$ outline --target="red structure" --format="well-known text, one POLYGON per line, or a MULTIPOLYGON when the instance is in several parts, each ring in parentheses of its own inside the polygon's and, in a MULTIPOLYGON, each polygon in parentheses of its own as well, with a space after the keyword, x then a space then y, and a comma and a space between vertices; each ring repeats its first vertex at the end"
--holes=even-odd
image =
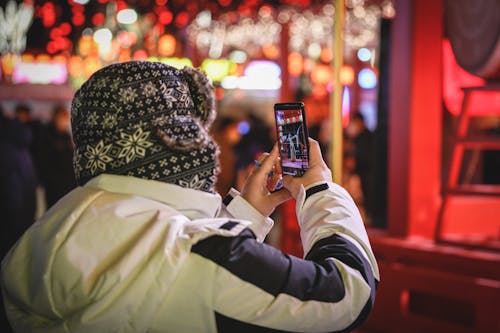
MULTIPOLYGON (((385 332, 498 332, 500 324, 500 253, 496 251, 483 251, 460 245, 449 246, 435 241, 439 212, 443 198, 441 185, 442 173, 441 166, 443 126, 442 55, 444 0, 409 0, 396 2, 397 14, 392 26, 389 137, 388 229, 384 232, 370 231, 372 242, 381 270, 381 283, 374 310, 365 327, 368 331, 385 332)), ((478 228, 477 223, 498 225, 499 204, 494 209, 498 213, 495 221, 477 220, 474 228, 478 228)), ((482 209, 484 202, 480 199, 469 203, 471 209, 482 209)))

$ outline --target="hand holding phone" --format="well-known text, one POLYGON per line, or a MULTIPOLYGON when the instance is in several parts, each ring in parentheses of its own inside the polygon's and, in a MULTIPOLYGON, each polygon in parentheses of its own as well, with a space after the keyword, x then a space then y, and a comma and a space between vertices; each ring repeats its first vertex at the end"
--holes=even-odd
POLYGON ((293 198, 296 198, 300 192, 302 187, 306 187, 312 184, 322 182, 333 182, 331 171, 323 159, 320 146, 318 142, 310 138, 309 137, 310 159, 310 163, 308 171, 301 177, 284 176, 283 181, 284 187, 289 191, 293 198))
POLYGON ((290 175, 296 177, 300 177, 306 172, 309 167, 309 144, 304 105, 302 102, 296 102, 292 103, 278 103, 274 105, 275 118, 278 144, 281 163, 281 167, 283 175, 290 175))
POLYGON ((269 188, 270 179, 269 174, 277 171, 275 166, 278 160, 278 148, 276 145, 270 153, 266 153, 261 156, 246 181, 241 192, 242 197, 263 215, 268 216, 273 212, 276 206, 289 199, 291 196, 290 192, 284 189, 275 191, 271 191, 269 188))

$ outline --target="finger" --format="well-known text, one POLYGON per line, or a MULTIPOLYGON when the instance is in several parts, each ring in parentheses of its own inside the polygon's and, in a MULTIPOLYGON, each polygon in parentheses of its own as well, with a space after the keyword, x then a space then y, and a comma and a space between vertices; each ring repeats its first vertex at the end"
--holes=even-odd
POLYGON ((268 153, 263 153, 257 158, 259 159, 254 160, 255 165, 254 166, 251 171, 251 174, 257 174, 260 169, 261 168, 264 161, 267 157, 270 154, 268 153))
POLYGON ((309 138, 309 147, 310 161, 312 165, 319 163, 323 160, 322 158, 320 145, 319 145, 318 141, 315 140, 311 138, 309 138))
POLYGON ((282 175, 282 171, 281 158, 279 152, 279 148, 277 143, 273 146, 274 147, 272 148, 277 150, 277 155, 278 155, 276 159, 275 160, 275 166, 274 164, 275 169, 275 173, 281 176, 282 175))
POLYGON ((266 153, 262 153, 257 160, 259 164, 257 165, 260 166, 261 166, 264 161, 269 155, 269 153, 265 152, 266 153))
POLYGON ((268 174, 272 169, 278 156, 278 152, 277 145, 275 145, 271 151, 265 158, 262 162, 258 172, 266 176, 266 178, 268 174))

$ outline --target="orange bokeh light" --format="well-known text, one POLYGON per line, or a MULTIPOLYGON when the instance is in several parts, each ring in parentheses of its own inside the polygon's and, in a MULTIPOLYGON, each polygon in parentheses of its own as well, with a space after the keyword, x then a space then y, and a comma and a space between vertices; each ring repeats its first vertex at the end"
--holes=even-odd
POLYGON ((355 75, 354 70, 351 66, 345 65, 344 64, 341 68, 340 75, 340 81, 342 85, 348 85, 346 86, 352 85, 355 79, 355 75))
POLYGON ((314 84, 320 84, 325 85, 330 82, 331 78, 331 70, 329 66, 324 64, 319 64, 312 70, 311 75, 311 79, 314 84))
POLYGON ((169 34, 168 34, 161 36, 158 41, 158 52, 160 56, 171 56, 175 53, 176 47, 176 41, 175 37, 169 34))
POLYGON ((333 59, 333 54, 332 49, 326 47, 322 49, 320 55, 320 60, 326 63, 330 63, 333 59))
POLYGON ((291 76, 296 77, 300 75, 303 72, 304 68, 304 63, 303 58, 301 54, 297 52, 293 52, 289 54, 288 59, 288 70, 291 76))
POLYGON ((267 44, 262 47, 263 55, 269 59, 270 59, 274 60, 278 58, 280 54, 280 52, 279 48, 275 45, 271 44, 267 44))
POLYGON ((73 56, 69 59, 68 66, 68 70, 71 76, 75 77, 79 76, 84 75, 84 66, 82 58, 78 56, 73 56))

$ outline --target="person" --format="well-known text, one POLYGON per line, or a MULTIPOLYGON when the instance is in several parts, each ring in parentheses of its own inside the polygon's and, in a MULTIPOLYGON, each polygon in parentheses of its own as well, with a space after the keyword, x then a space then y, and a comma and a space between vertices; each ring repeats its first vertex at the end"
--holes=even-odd
MULTIPOLYGON (((18 118, 11 119, 7 118, 0 106, 0 210, 2 214, 0 226, 1 226, 0 254, 2 259, 5 256, 9 249, 33 223, 35 218, 36 200, 36 185, 35 170, 29 149, 32 137, 29 127, 18 118)), ((0 331, 7 333, 12 331, 5 315, 3 297, 0 301, 0 331)))
POLYGON ((219 151, 207 131, 216 115, 213 91, 205 75, 193 68, 176 69, 158 62, 134 61, 109 65, 95 72, 75 94, 72 103, 72 131, 75 143, 74 166, 78 187, 64 197, 20 239, 3 261, 1 276, 8 316, 16 332, 300 332, 349 330, 363 322, 372 307, 379 278, 378 268, 358 211, 346 191, 332 182, 331 173, 321 157, 318 143, 311 140, 311 167, 302 178, 284 177, 284 189, 269 194, 265 185, 268 172, 279 163, 277 147, 259 157, 260 167, 255 167, 241 192, 230 191, 224 200, 214 191, 219 151), (261 242, 273 224, 268 217, 278 204, 292 197, 296 198, 305 256, 303 260, 286 254, 261 242))
POLYGON ((359 176, 361 183, 361 188, 363 196, 363 207, 368 215, 371 215, 372 209, 372 183, 373 179, 372 175, 373 161, 373 133, 366 127, 364 117, 360 112, 356 112, 352 117, 351 122, 348 127, 347 131, 353 143, 354 155, 355 162, 354 173, 359 176))
POLYGON ((67 109, 62 105, 56 105, 53 110, 52 120, 45 131, 45 133, 40 141, 39 150, 40 161, 39 170, 39 177, 45 191, 45 199, 47 207, 51 207, 62 197, 76 186, 73 170, 73 145, 70 133, 70 115, 67 109))
POLYGON ((233 152, 236 158, 235 159, 234 167, 236 171, 236 176, 232 186, 241 191, 245 183, 255 164, 255 162, 262 153, 269 151, 274 145, 270 127, 261 119, 257 116, 250 113, 242 123, 248 125, 248 129, 241 135, 240 139, 233 147, 233 152))
POLYGON ((10 119, 5 116, 0 109, 0 209, 2 213, 1 234, 2 239, 1 246, 1 251, 2 257, 24 232, 31 226, 35 219, 36 199, 36 179, 34 166, 30 151, 32 137, 30 128, 18 118, 10 119))

